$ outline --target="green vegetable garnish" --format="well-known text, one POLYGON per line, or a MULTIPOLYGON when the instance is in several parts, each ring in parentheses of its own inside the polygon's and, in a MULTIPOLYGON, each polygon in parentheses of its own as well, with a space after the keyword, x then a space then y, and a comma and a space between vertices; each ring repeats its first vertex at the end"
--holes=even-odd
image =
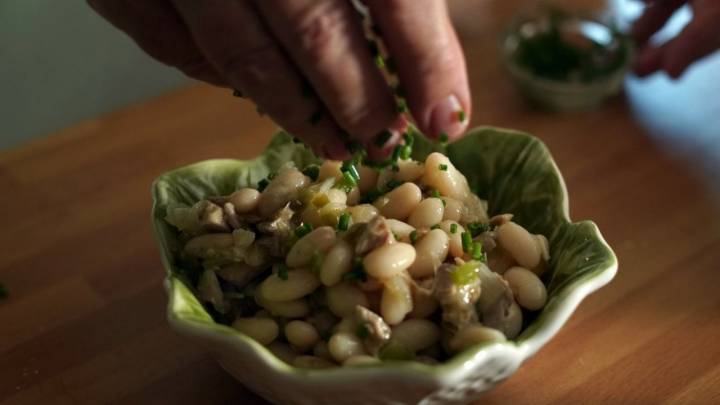
POLYGON ((315 165, 309 165, 303 169, 302 173, 310 178, 313 182, 317 180, 319 176, 319 166, 315 165))
POLYGON ((474 261, 470 261, 459 266, 451 273, 451 277, 454 284, 459 286, 464 285, 470 284, 478 278, 478 270, 479 264, 474 261))
POLYGON ((489 224, 477 222, 475 222, 467 224, 467 228, 470 232, 473 238, 485 232, 490 230, 490 226, 489 224))
POLYGON ((347 231, 350 221, 351 217, 350 213, 346 212, 344 212, 344 213, 340 215, 338 222, 338 227, 337 225, 338 230, 343 231, 347 231))
POLYGON ((414 145, 415 139, 413 135, 406 132, 402 135, 405 145, 411 147, 414 145))
POLYGON ((391 157, 391 162, 396 162, 399 160, 401 152, 402 152, 403 145, 397 145, 393 150, 391 157))
POLYGON ((385 186, 388 192, 404 184, 404 182, 400 180, 395 179, 391 179, 393 180, 388 181, 385 186))
POLYGON ((434 189, 430 192, 430 194, 429 195, 434 198, 440 198, 441 196, 440 192, 438 190, 434 189))
POLYGON ((458 226, 456 223, 452 223, 450 226, 450 232, 453 234, 457 233, 458 227, 458 226))
POLYGON ((400 159, 405 160, 406 160, 410 159, 412 152, 412 147, 408 146, 409 145, 404 145, 401 150, 400 155, 400 159))
POLYGON ((261 192, 269 185, 269 180, 267 179, 263 179, 259 181, 257 186, 257 190, 261 192))
POLYGON ((385 67, 386 66, 385 61, 381 55, 377 55, 374 59, 376 66, 381 69, 385 67))
POLYGON ((378 134, 375 139, 374 143, 376 147, 381 148, 386 145, 386 144, 392 136, 392 134, 389 130, 385 130, 378 134))
POLYGON ((462 123, 463 122, 466 120, 466 114, 464 110, 460 110, 458 111, 457 112, 457 117, 458 121, 462 123))
POLYGON ((462 246, 464 252, 470 252, 473 243, 471 235, 469 232, 463 232, 461 235, 462 246))
POLYGON ((483 248, 481 243, 477 242, 474 242, 471 249, 471 257, 476 260, 481 260, 484 256, 483 248))
POLYGON ((297 227, 294 233, 299 239, 313 231, 313 226, 309 223, 303 223, 297 227))
POLYGON ((401 114, 408 112, 408 107, 406 101, 403 99, 399 99, 398 101, 397 99, 396 110, 397 112, 401 114))
POLYGON ((439 141, 442 143, 446 143, 449 141, 449 137, 447 133, 443 132, 441 132, 439 136, 439 141))
POLYGON ((418 237, 418 234, 416 230, 414 230, 409 234, 409 238, 411 242, 411 244, 413 244, 417 241, 418 237))
POLYGON ((357 183, 360 179, 359 170, 358 172, 357 166, 352 162, 354 161, 347 161, 343 163, 341 167, 341 171, 343 174, 348 173, 351 178, 357 183))
POLYGON ((367 281, 367 275, 364 268, 362 260, 363 259, 358 257, 354 259, 353 265, 351 270, 343 275, 342 279, 348 281, 358 280, 361 281, 367 281))
POLYGON ((439 229, 440 229, 440 225, 438 224, 434 224, 436 225, 432 225, 430 229, 432 230, 439 229))
POLYGON ((448 169, 448 165, 446 164, 440 164, 439 166, 439 170, 443 171, 447 171, 448 169))

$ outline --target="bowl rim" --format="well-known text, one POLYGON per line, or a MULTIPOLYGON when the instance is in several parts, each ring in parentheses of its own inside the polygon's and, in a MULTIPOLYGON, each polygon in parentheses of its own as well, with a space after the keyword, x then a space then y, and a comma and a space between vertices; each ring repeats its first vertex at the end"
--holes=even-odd
MULTIPOLYGON (((608 255, 605 266, 596 273, 583 276, 561 287, 557 294, 561 296, 556 305, 534 322, 541 321, 530 337, 501 342, 481 343, 437 365, 428 365, 412 361, 387 361, 379 365, 374 365, 326 369, 301 369, 286 363, 274 355, 268 348, 228 326, 216 323, 211 324, 177 316, 179 291, 187 286, 168 270, 172 268, 166 255, 161 254, 161 260, 166 270, 166 276, 163 284, 168 297, 166 312, 169 324, 178 332, 231 346, 244 346, 274 373, 286 379, 300 379, 308 383, 331 383, 353 382, 365 377, 378 378, 411 378, 446 386, 461 380, 467 374, 488 359, 498 356, 507 356, 515 361, 517 367, 525 360, 534 354, 552 338, 566 322, 585 297, 610 282, 616 274, 618 267, 617 257, 600 232, 597 226, 591 221, 572 222, 569 213, 569 201, 566 183, 549 151, 546 156, 560 185, 562 221, 574 225, 586 224, 590 226, 594 237, 608 255)), ((158 177, 152 185, 153 199, 151 215, 156 243, 166 249, 166 241, 161 238, 161 234, 154 216, 159 202, 156 194, 157 184, 169 174, 179 170, 200 168, 210 165, 246 162, 254 160, 212 159, 198 162, 171 170, 158 177)), ((521 132, 506 130, 515 134, 531 138, 546 148, 538 138, 521 132)))

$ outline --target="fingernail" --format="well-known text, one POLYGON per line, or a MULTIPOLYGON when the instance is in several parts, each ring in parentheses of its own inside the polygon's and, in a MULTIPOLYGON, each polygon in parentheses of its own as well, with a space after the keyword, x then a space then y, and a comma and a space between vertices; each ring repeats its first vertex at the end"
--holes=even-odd
POLYGON ((469 118, 467 113, 463 108, 456 96, 450 95, 436 105, 432 111, 430 119, 432 133, 429 135, 436 138, 444 133, 450 138, 457 138, 464 132, 468 125, 469 118))
POLYGON ((329 158, 335 160, 344 160, 350 157, 350 155, 342 142, 338 139, 332 139, 327 144, 322 147, 324 155, 329 158))

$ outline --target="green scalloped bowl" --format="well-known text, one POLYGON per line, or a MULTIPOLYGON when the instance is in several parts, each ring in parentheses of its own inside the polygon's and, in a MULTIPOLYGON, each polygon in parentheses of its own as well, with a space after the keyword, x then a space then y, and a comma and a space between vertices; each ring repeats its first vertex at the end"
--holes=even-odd
MULTIPOLYGON (((176 331, 205 346, 226 370, 251 389, 273 402, 302 404, 371 403, 467 403, 512 374, 524 361, 540 349, 563 325, 584 297, 608 283, 617 272, 617 259, 594 223, 587 221, 572 223, 569 218, 567 192, 562 177, 544 144, 536 138, 516 131, 487 127, 472 129, 463 139, 447 146, 445 152, 481 198, 488 200, 490 214, 510 212, 516 221, 532 232, 546 235, 550 242, 551 259, 550 270, 542 278, 548 289, 548 301, 546 307, 526 319, 523 331, 515 341, 479 345, 456 356, 443 364, 432 366, 410 362, 393 362, 375 366, 321 370, 297 369, 281 361, 264 347, 236 330, 215 322, 194 295, 188 270, 180 268, 174 259, 180 247, 176 231, 164 221, 167 205, 174 203, 191 204, 208 196, 229 194, 238 188, 253 185, 286 162, 293 161, 299 168, 318 160, 303 147, 293 143, 290 135, 280 131, 274 138, 263 155, 253 160, 210 160, 179 168, 160 176, 153 185, 152 222, 167 276, 165 286, 169 299, 167 314, 169 322, 176 331)), ((440 147, 422 138, 417 140, 414 153, 417 159, 440 147)))

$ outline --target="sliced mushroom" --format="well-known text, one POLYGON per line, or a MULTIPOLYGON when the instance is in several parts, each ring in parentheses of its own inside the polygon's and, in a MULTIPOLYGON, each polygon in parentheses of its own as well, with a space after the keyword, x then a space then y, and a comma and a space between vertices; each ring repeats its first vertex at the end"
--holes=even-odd
POLYGON ((355 307, 355 314, 356 322, 368 332, 368 336, 363 338, 364 344, 367 351, 373 355, 377 355, 381 347, 390 339, 391 333, 391 329, 385 322, 382 317, 366 308, 359 305, 355 307))
POLYGON ((203 229, 208 232, 222 232, 231 230, 226 222, 223 209, 217 205, 205 200, 198 205, 198 211, 199 221, 202 228, 203 229))
POLYGON ((216 310, 221 313, 227 313, 230 309, 229 302, 224 298, 223 293, 216 275, 215 272, 206 269, 201 275, 197 286, 200 299, 213 305, 216 310))
POLYGON ((233 229, 237 229, 241 227, 241 222, 239 217, 235 210, 235 206, 232 203, 228 202, 222 205, 223 209, 224 219, 227 224, 233 229))
POLYGON ((390 227, 384 217, 380 216, 376 216, 370 221, 358 235, 355 248, 355 254, 361 256, 383 245, 394 241, 390 227))
POLYGON ((454 281, 452 276, 453 272, 457 270, 457 266, 450 264, 443 264, 437 270, 433 294, 442 308, 442 319, 444 328, 452 333, 462 328, 466 325, 478 321, 475 305, 476 302, 481 295, 481 284, 479 278, 471 278, 467 283, 458 285, 454 281))
POLYGON ((284 258, 287 254, 290 248, 289 241, 292 234, 296 226, 294 219, 295 213, 288 202, 281 210, 277 211, 273 220, 268 222, 262 222, 258 224, 258 229, 262 234, 267 235, 258 239, 258 244, 265 249, 268 254, 274 257, 280 258, 284 258))
POLYGON ((521 324, 522 316, 521 312, 517 306, 514 300, 512 291, 508 283, 498 274, 491 271, 485 264, 480 264, 478 271, 479 280, 482 286, 482 292, 477 303, 477 309, 480 313, 483 325, 499 330, 508 338, 514 338, 519 331, 519 324, 521 324))

